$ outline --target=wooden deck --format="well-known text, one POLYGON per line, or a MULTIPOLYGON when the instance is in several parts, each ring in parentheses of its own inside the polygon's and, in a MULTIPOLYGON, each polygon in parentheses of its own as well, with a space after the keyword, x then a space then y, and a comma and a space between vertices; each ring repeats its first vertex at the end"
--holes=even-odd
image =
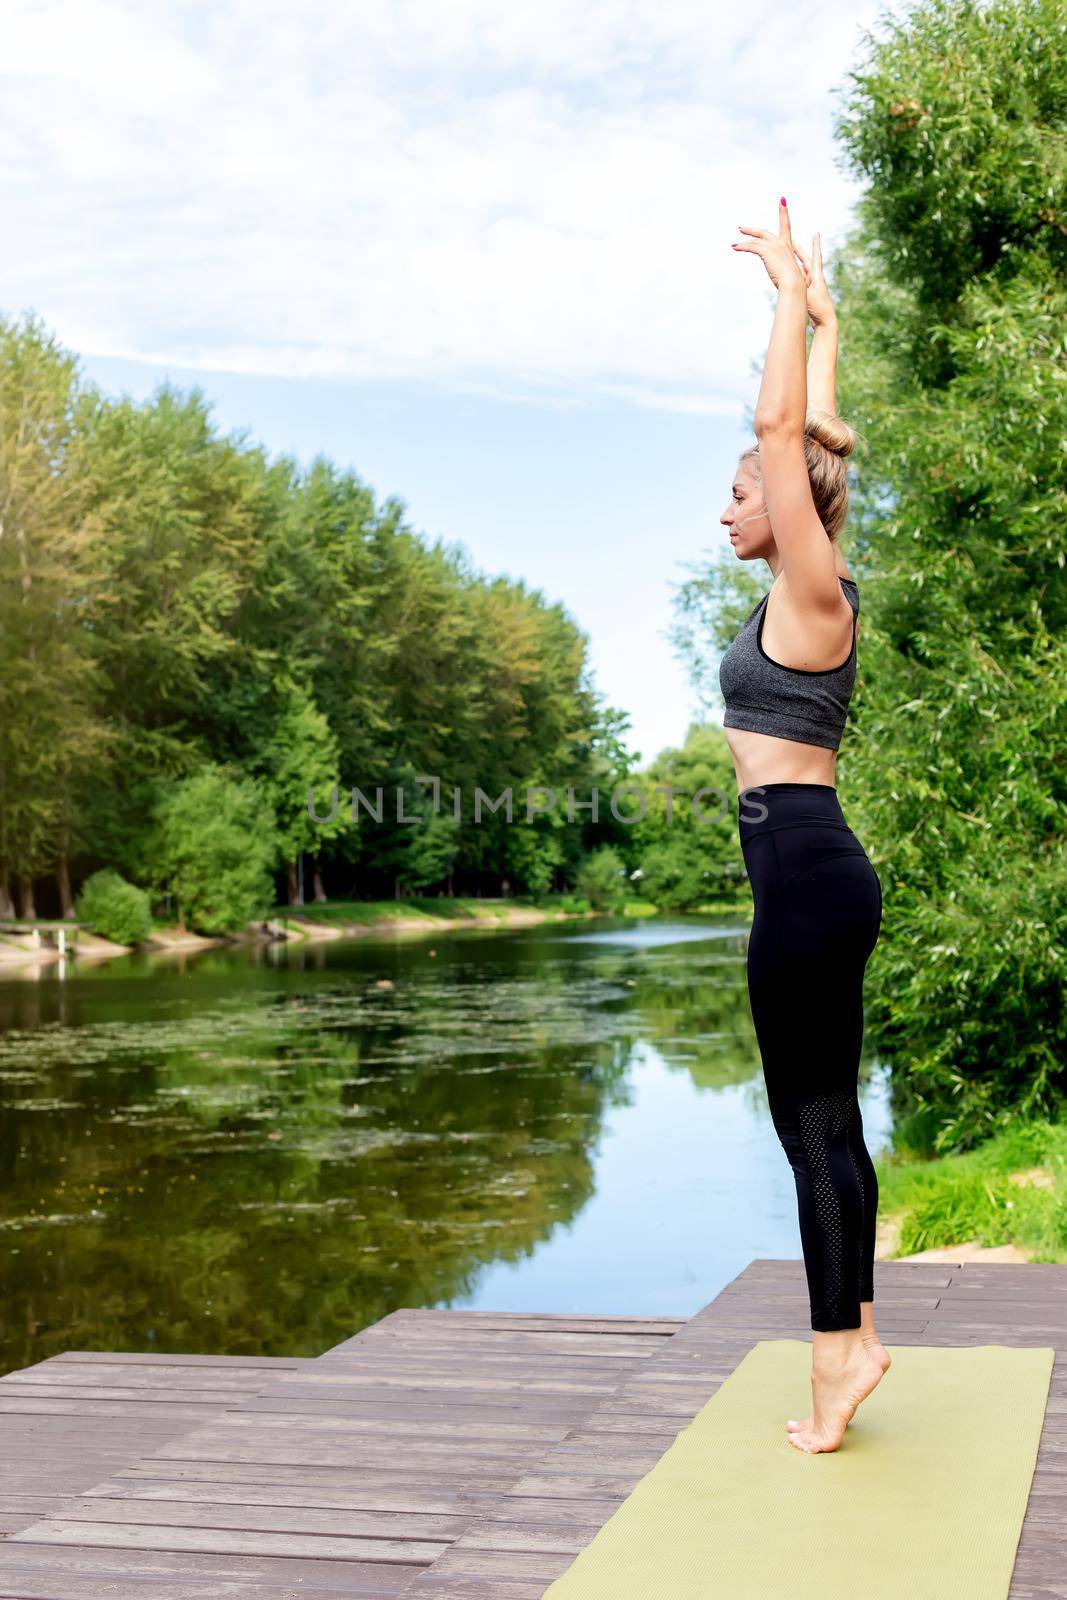
MULTIPOLYGON (((810 1337, 802 1263, 758 1259, 692 1319, 397 1311, 315 1359, 68 1352, 0 1379, 0 1600, 288 1600, 391 1600, 538 1600, 760 1337, 810 1337)), ((879 1262, 876 1268, 878 1326, 887 1344, 1052 1343, 1057 1353, 1040 1453, 1011 1589, 1012 1600, 1067 1598, 1067 1266, 879 1262)))

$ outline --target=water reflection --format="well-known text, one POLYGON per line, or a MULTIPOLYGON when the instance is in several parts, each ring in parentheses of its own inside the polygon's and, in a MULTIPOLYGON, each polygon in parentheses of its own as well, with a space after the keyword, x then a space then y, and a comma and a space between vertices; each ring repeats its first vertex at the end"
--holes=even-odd
MULTIPOLYGON (((793 1181, 769 1120, 744 985, 745 922, 703 919, 630 925, 621 920, 591 929, 544 929, 410 941, 355 941, 271 952, 204 951, 180 970, 136 956, 59 981, 0 984, 0 1306, 0 1370, 24 1364, 66 1347, 315 1354, 399 1305, 689 1314, 756 1254, 798 1254, 793 1181)), ((872 1149, 888 1136, 885 1086, 873 1075, 863 1107, 872 1149)))
POLYGON ((736 939, 736 930, 733 926, 680 924, 676 922, 660 922, 650 919, 611 930, 597 930, 571 935, 559 941, 571 944, 608 944, 626 948, 647 949, 694 940, 701 941, 718 938, 736 939))

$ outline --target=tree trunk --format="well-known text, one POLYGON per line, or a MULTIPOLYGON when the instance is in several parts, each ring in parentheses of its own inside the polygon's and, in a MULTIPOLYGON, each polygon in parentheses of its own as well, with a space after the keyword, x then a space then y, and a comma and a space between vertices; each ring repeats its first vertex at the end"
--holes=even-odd
POLYGON ((448 873, 446 894, 450 898, 454 898, 454 887, 453 870, 451 867, 448 873))
POLYGON ((18 881, 20 904, 20 917, 25 920, 37 920, 37 913, 35 904, 33 878, 19 872, 18 881))
POLYGON ((15 906, 10 893, 6 870, 0 873, 0 918, 15 919, 15 906))
POLYGON ((394 895, 396 900, 400 900, 402 897, 401 882, 398 876, 394 878, 394 895))
POLYGON ((321 863, 317 856, 313 863, 313 898, 316 903, 326 903, 327 899, 321 874, 321 863))
POLYGON ((60 916, 66 920, 73 920, 76 916, 70 880, 68 859, 65 852, 60 855, 56 865, 55 874, 57 887, 60 903, 60 916))
POLYGON ((296 860, 287 863, 287 874, 288 902, 290 906, 296 906, 300 904, 299 893, 299 886, 296 860))

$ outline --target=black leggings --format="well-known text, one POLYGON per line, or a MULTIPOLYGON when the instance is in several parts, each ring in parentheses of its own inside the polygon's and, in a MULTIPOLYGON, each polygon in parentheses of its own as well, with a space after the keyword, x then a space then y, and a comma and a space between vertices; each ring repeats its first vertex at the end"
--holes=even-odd
POLYGON ((780 781, 750 788, 740 793, 739 834, 755 905, 747 957, 749 994, 772 1118, 795 1178, 812 1329, 829 1331, 860 1326, 860 1301, 873 1301, 873 1269, 878 1191, 874 1167, 864 1142, 856 1087, 863 1035, 863 977, 881 927, 882 897, 880 881, 858 838, 847 825, 834 786, 780 781))

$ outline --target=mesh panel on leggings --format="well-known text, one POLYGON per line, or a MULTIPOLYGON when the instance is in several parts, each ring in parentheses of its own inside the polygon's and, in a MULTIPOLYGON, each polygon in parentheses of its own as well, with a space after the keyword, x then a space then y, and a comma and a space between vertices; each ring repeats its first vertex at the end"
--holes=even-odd
POLYGON ((859 1113, 858 1102, 853 1098, 849 1123, 849 1151, 858 1184, 861 1200, 861 1208, 865 1215, 867 1200, 862 1171, 855 1152, 855 1140, 862 1137, 859 1113))
POLYGON ((862 1116, 857 1097, 854 1101, 852 1118, 849 1128, 849 1150, 859 1187, 861 1202, 861 1227, 863 1231, 864 1246, 860 1269, 860 1301, 873 1301, 873 1243, 874 1219, 878 1203, 877 1180, 864 1139, 862 1116), (864 1177, 865 1164, 874 1187, 869 1193, 864 1177), (863 1152, 863 1160, 859 1159, 857 1152, 863 1152))
MULTIPOLYGON (((814 1097, 803 1102, 797 1108, 799 1125, 811 1179, 813 1201, 824 1245, 825 1312, 831 1318, 837 1319, 842 1310, 842 1220, 840 1203, 830 1166, 829 1155, 832 1145, 846 1136, 857 1098, 852 1094, 839 1092, 814 1097)), ((849 1154, 855 1167, 855 1159, 849 1143, 849 1154)))

